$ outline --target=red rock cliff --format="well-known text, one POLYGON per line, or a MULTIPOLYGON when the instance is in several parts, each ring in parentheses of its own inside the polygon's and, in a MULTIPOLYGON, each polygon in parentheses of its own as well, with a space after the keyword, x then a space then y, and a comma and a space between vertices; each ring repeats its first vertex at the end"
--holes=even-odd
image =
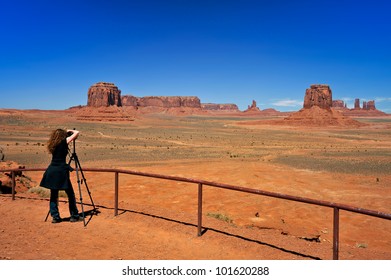
POLYGON ((207 103, 202 103, 201 105, 202 109, 206 110, 219 111, 239 111, 239 109, 237 105, 235 104, 225 104, 207 103))
POLYGON ((125 95, 121 97, 122 106, 128 106, 137 107, 138 98, 134 96, 130 95, 125 95))
POLYGON ((88 97, 87 106, 96 107, 106 107, 115 105, 117 106, 121 106, 121 91, 112 83, 102 82, 98 82, 90 87, 88 91, 88 97))
POLYGON ((194 96, 185 97, 183 96, 151 96, 147 97, 137 98, 137 106, 140 107, 146 107, 151 106, 155 107, 170 108, 187 107, 194 108, 201 108, 201 103, 199 98, 194 96))
POLYGON ((323 109, 330 109, 332 106, 332 92, 329 86, 327 85, 311 85, 310 89, 306 89, 303 108, 308 109, 314 106, 317 106, 323 109))
POLYGON ((333 100, 332 103, 332 107, 337 108, 345 108, 346 106, 345 102, 342 100, 333 100))

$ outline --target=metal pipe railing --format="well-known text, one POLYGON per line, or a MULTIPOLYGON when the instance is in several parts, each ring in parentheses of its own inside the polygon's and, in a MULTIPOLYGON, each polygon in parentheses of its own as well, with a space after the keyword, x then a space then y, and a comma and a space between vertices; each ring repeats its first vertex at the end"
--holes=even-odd
POLYGON ((333 216, 333 259, 335 260, 339 258, 339 209, 338 207, 334 207, 333 216))
POLYGON ((198 222, 197 226, 198 232, 198 236, 201 236, 202 234, 202 208, 203 190, 203 186, 200 182, 198 185, 198 222))
MULTIPOLYGON (((119 181, 119 173, 140 176, 191 183, 198 184, 198 208, 197 231, 198 236, 202 236, 202 210, 203 186, 205 185, 213 187, 248 193, 276 198, 286 200, 321 206, 333 209, 333 259, 339 259, 339 210, 343 210, 384 219, 391 220, 391 214, 367 209, 360 208, 342 204, 319 200, 283 194, 261 190, 225 184, 202 180, 180 177, 134 171, 129 170, 117 169, 93 168, 84 168, 83 171, 94 172, 109 172, 115 173, 114 194, 114 216, 118 215, 119 181)), ((25 168, 23 169, 2 169, 0 172, 11 172, 12 184, 12 200, 15 200, 15 173, 22 171, 45 171, 45 168, 25 168)))
POLYGON ((117 216, 118 214, 119 195, 119 173, 117 172, 115 172, 115 185, 114 190, 115 188, 114 195, 114 215, 117 216))

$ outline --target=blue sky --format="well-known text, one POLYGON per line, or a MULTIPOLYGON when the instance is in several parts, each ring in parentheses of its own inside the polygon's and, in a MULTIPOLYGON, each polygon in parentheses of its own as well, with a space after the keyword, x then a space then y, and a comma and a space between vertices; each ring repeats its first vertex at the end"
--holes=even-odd
POLYGON ((153 95, 184 96, 198 96, 203 103, 236 103, 242 111, 255 99, 260 109, 273 108, 283 111, 294 111, 301 109, 305 91, 311 84, 328 84, 333 92, 333 99, 344 99, 351 108, 356 97, 364 100, 375 100, 378 109, 391 113, 391 5, 386 1, 371 0, 367 1, 321 1, 187 0, 150 0, 138 1, 112 0, 76 1, 72 0, 44 1, 14 1, 0 1, 0 91, 1 97, 0 108, 35 109, 64 109, 77 105, 87 105, 87 89, 98 81, 113 82, 121 89, 123 95, 130 94, 140 97, 153 95))

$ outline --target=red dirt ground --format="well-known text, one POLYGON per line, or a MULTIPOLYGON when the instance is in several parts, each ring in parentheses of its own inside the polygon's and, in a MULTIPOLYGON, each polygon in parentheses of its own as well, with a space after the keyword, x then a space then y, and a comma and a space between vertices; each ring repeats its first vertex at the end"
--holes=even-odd
MULTIPOLYGON (((120 184, 119 215, 114 217, 113 202, 114 174, 85 172, 94 202, 101 213, 92 217, 85 228, 82 223, 72 223, 65 221, 59 224, 51 224, 50 219, 44 223, 48 208, 48 201, 33 194, 19 193, 13 202, 10 195, 0 195, 0 245, 3 249, 0 255, 1 259, 192 259, 318 259, 332 259, 332 210, 318 207, 279 201, 275 199, 250 196, 246 194, 206 188, 204 194, 203 225, 207 230, 201 237, 197 237, 197 196, 196 185, 125 175, 120 175, 120 184), (216 208, 218 203, 222 213, 228 213, 235 223, 224 222, 207 215, 209 208, 216 208), (310 242, 302 238, 312 238, 320 235, 320 242, 310 242), (248 201, 244 205, 238 201, 248 201)), ((391 259, 389 241, 390 224, 380 219, 341 213, 340 259, 391 259), (362 245, 357 244, 357 240, 362 240, 362 245)), ((239 163, 230 166, 220 167, 214 170, 221 178, 221 182, 235 180, 233 174, 239 170, 254 172, 254 168, 263 173, 276 185, 285 186, 289 176, 277 179, 278 168, 267 165, 263 166, 239 163), (227 171, 224 175, 220 173, 223 169, 227 171)), ((174 162, 158 169, 161 173, 166 174, 176 168, 176 176, 192 167, 185 163, 179 164, 174 162)), ((320 173, 312 175, 316 177, 316 185, 332 181, 338 194, 338 182, 327 175, 320 173)), ((312 184, 306 175, 307 170, 295 175, 294 180, 312 184)), ((68 217, 66 198, 63 198, 59 208, 63 218, 68 217)), ((209 165, 200 163, 193 177, 207 171, 209 165)), ((322 193, 316 194, 314 190, 303 190, 304 193, 312 192, 311 197, 321 196, 327 200, 322 193)), ((84 203, 89 204, 89 199, 82 184, 84 203)), ((28 176, 39 177, 39 172, 28 172, 28 176)), ((282 193, 294 193, 286 189, 280 189, 282 193)), ((252 179, 246 182, 240 180, 234 183, 251 183, 252 179)), ((91 206, 85 205, 85 211, 91 210, 91 206)), ((142 171, 154 172, 151 167, 142 171)), ((353 181, 361 179, 349 178, 353 181)))
MULTIPOLYGON (((12 202, 10 194, 0 194, 0 259, 23 260, 39 259, 50 260, 54 259, 131 260, 139 259, 174 260, 183 259, 187 260, 276 259, 280 260, 307 259, 332 259, 332 209, 297 203, 224 190, 205 187, 203 199, 203 225, 205 232, 201 237, 197 237, 197 185, 120 174, 119 216, 114 216, 114 174, 85 172, 94 201, 100 212, 90 220, 85 228, 82 223, 72 223, 65 221, 59 224, 44 221, 48 210, 48 200, 19 188, 16 199, 12 202), (308 241, 316 238, 320 242, 308 241)), ((130 166, 116 162, 116 167, 152 173, 193 178, 254 188, 350 205, 389 213, 391 175, 383 175, 379 183, 371 176, 356 174, 346 174, 295 168, 267 161, 267 155, 264 162, 257 159, 217 159, 167 160, 149 165, 130 166)), ((362 259, 366 260, 391 259, 391 223, 388 221, 341 211, 340 224, 340 259, 362 259)), ((109 166, 113 163, 106 160, 98 162, 83 162, 87 168, 109 166)), ((60 201, 60 211, 64 219, 68 216, 66 198, 60 201)), ((51 112, 38 113, 44 119, 66 123, 66 119, 52 119, 51 112)), ((25 172, 35 182, 39 182, 43 172, 25 172)), ((84 203, 89 203, 89 199, 83 188, 84 203)), ((75 175, 73 171, 72 179, 76 188, 75 175)), ((44 123, 39 129, 45 131, 44 123)), ((384 140, 382 145, 390 145, 384 140)), ((10 127, 16 131, 11 122, 10 127)), ((21 149, 19 145, 13 149, 21 149)), ((86 210, 92 209, 86 205, 86 210)), ((4 126, 3 131, 9 128, 4 126)))

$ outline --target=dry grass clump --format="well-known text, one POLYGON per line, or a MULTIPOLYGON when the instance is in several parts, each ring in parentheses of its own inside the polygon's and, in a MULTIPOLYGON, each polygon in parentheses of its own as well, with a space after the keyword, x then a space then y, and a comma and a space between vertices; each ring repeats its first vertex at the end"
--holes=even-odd
MULTIPOLYGON (((46 188, 40 186, 36 186, 31 188, 26 192, 31 193, 33 193, 39 195, 41 197, 45 198, 49 198, 50 196, 50 190, 46 188)), ((64 191, 60 190, 62 191, 59 191, 59 197, 67 197, 64 191)))
POLYGON ((229 224, 233 223, 233 220, 226 215, 221 213, 207 213, 207 216, 220 220, 224 222, 231 223, 229 224))

